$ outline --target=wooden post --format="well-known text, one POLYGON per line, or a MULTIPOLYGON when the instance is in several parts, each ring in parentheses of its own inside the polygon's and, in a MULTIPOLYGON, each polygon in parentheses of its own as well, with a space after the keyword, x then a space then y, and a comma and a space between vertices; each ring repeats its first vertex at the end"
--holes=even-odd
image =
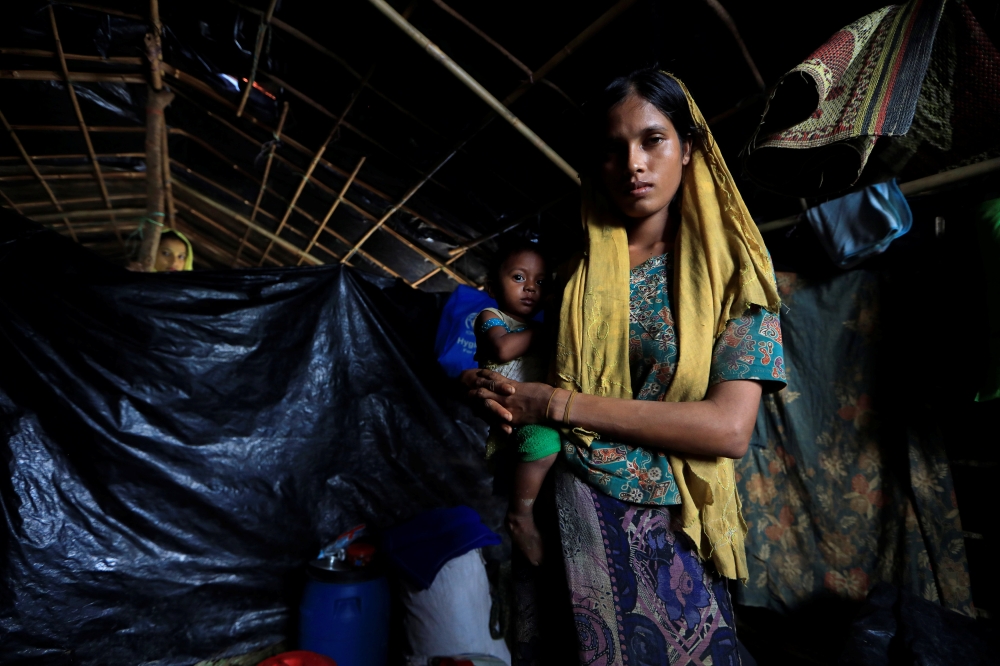
MULTIPOLYGON (((308 244, 305 251, 309 252, 321 234, 326 228, 328 222, 339 205, 343 200, 348 190, 366 159, 363 155, 359 160, 354 170, 348 178, 328 211, 322 220, 319 227, 308 244)), ((303 259, 301 257, 297 265, 301 265, 303 259)))
POLYGON ((164 121, 164 126, 162 134, 163 138, 162 160, 163 170, 164 193, 166 208, 166 224, 169 228, 174 229, 176 222, 176 213, 172 189, 172 180, 170 171, 169 144, 169 130, 164 121))
POLYGON ((158 0, 150 0, 151 18, 155 33, 146 37, 147 56, 150 61, 153 85, 148 89, 146 136, 147 210, 139 253, 139 262, 143 271, 152 272, 162 228, 166 215, 164 211, 164 166, 169 167, 164 160, 164 134, 166 129, 164 111, 174 97, 173 93, 162 90, 162 78, 159 65, 161 60, 160 39, 160 24, 158 10, 158 0))
MULTIPOLYGON (((277 148, 287 115, 289 107, 288 102, 284 102, 278 124, 273 136, 274 136, 270 146, 263 176, 256 201, 249 219, 255 221, 261 205, 262 199, 267 189, 267 184, 275 153, 277 148)), ((243 249, 247 242, 251 230, 248 226, 235 254, 233 265, 234 269, 240 260, 243 249)))
POLYGON ((161 40, 162 28, 159 17, 158 4, 158 0, 150 0, 150 18, 153 30, 145 35, 146 53, 147 57, 150 63, 150 73, 152 86, 154 90, 159 91, 162 89, 162 72, 160 66, 162 62, 162 44, 161 40))
POLYGON ((236 112, 237 117, 242 116, 243 111, 248 100, 249 95, 254 83, 260 55, 264 42, 264 40, 276 6, 277 0, 270 0, 269 6, 260 23, 253 56, 252 67, 248 77, 246 86, 244 90, 236 112))

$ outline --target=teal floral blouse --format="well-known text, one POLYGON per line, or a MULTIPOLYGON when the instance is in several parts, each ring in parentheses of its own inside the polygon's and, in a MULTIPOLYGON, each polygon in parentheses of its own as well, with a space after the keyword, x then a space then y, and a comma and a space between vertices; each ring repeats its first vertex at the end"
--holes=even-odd
MULTIPOLYGON (((663 400, 676 371, 678 344, 669 299, 673 268, 672 253, 652 258, 632 269, 630 279, 630 331, 629 350, 632 391, 635 399, 663 400)), ((596 439, 587 450, 564 441, 564 451, 571 468, 596 489, 618 499, 638 504, 675 505, 681 501, 666 454, 596 439)), ((710 386, 723 381, 744 379, 767 382, 766 390, 776 390, 784 386, 785 378, 781 331, 779 317, 755 306, 738 319, 730 320, 714 346, 710 376, 710 386)))

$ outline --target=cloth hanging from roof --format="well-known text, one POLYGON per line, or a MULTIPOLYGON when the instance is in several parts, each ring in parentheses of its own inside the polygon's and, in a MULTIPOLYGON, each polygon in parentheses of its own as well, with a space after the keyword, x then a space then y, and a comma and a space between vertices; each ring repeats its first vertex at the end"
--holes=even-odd
POLYGON ((840 268, 847 269, 874 255, 884 252, 892 241, 908 232, 912 225, 912 214, 906 200, 895 181, 877 184, 809 209, 805 215, 830 258, 840 268))
POLYGON ((824 282, 811 282, 791 273, 778 273, 779 290, 788 309, 781 317, 788 385, 784 391, 764 396, 748 454, 737 463, 738 485, 749 530, 746 539, 749 582, 732 588, 738 603, 786 611, 828 593, 860 602, 877 581, 888 582, 951 609, 973 616, 970 582, 963 533, 945 446, 948 413, 929 408, 919 397, 924 389, 897 368, 904 361, 917 363, 915 356, 926 344, 908 301, 900 302, 899 289, 912 288, 913 279, 892 279, 860 268, 824 282))
POLYGON ((748 148, 745 166, 750 177, 768 189, 796 196, 815 196, 844 190, 857 181, 879 136, 898 136, 906 133, 910 127, 946 0, 912 0, 906 4, 885 7, 858 20, 838 32, 808 58, 785 75, 775 87, 759 127, 748 148))

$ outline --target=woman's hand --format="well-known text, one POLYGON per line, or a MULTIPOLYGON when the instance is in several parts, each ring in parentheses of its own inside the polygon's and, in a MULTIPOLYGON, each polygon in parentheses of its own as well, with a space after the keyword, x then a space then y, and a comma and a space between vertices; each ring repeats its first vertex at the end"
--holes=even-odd
POLYGON ((469 389, 470 397, 482 399, 486 408, 495 416, 501 420, 504 431, 510 433, 513 425, 521 425, 546 421, 546 409, 554 389, 546 384, 533 382, 523 383, 512 381, 493 371, 481 369, 466 371, 462 376, 462 381, 469 389))
POLYGON ((503 396, 513 395, 516 391, 517 382, 512 381, 496 372, 485 369, 470 369, 462 372, 458 379, 467 390, 470 398, 480 398, 474 402, 481 409, 476 410, 484 419, 501 422, 501 427, 508 433, 512 432, 510 426, 505 424, 512 418, 510 413, 496 401, 503 396))

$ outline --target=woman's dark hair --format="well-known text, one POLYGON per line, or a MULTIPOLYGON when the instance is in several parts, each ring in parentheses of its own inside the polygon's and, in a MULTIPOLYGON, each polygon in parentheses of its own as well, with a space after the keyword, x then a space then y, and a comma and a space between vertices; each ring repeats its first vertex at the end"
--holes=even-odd
POLYGON ((671 77, 654 67, 646 67, 615 79, 593 100, 588 104, 587 117, 590 132, 593 139, 592 166, 596 166, 595 161, 601 156, 602 140, 606 126, 608 112, 632 94, 636 94, 650 103, 671 120, 676 131, 681 138, 696 142, 703 138, 700 130, 693 121, 686 96, 680 85, 671 77))
POLYGON ((166 229, 161 232, 160 240, 169 239, 176 240, 182 242, 184 242, 176 232, 170 229, 166 229))
POLYGON ((498 249, 491 259, 487 275, 487 284, 494 285, 499 283, 500 271, 505 261, 513 255, 528 251, 538 254, 545 260, 547 256, 543 248, 539 242, 523 236, 514 236, 500 239, 498 249))

